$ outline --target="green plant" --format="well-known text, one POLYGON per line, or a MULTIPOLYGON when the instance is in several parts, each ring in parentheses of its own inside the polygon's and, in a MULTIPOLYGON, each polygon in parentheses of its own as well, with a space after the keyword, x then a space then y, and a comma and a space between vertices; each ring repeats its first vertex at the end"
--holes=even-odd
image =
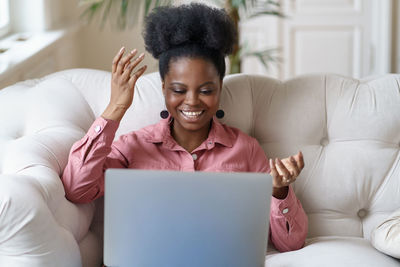
MULTIPOLYGON (((241 59, 248 56, 256 56, 267 70, 269 67, 270 63, 278 63, 280 60, 277 55, 278 49, 274 48, 270 48, 259 51, 254 51, 250 50, 245 46, 240 45, 239 40, 240 37, 239 24, 241 20, 248 19, 264 15, 268 15, 284 17, 280 10, 280 4, 279 0, 213 0, 216 5, 224 8, 232 19, 238 33, 238 39, 234 46, 233 52, 230 56, 230 73, 237 73, 241 71, 241 59)), ((100 19, 100 27, 103 28, 107 20, 111 21, 113 27, 122 30, 135 26, 150 12, 153 7, 164 5, 169 5, 174 1, 170 0, 84 0, 80 0, 80 5, 85 5, 86 7, 82 15, 90 24, 97 15, 100 19)))
POLYGON ((79 0, 79 6, 86 6, 80 17, 90 23, 96 18, 100 19, 100 28, 103 29, 106 22, 109 20, 113 28, 120 30, 124 30, 128 28, 131 28, 136 25, 155 7, 165 5, 170 5, 172 1, 170 0, 79 0))
POLYGON ((276 63, 280 62, 280 58, 276 55, 279 49, 275 48, 266 48, 259 51, 255 51, 248 49, 247 45, 242 45, 239 43, 240 37, 239 24, 241 20, 249 19, 264 15, 269 15, 281 17, 285 17, 280 10, 280 4, 279 0, 213 0, 216 4, 222 7, 223 6, 233 20, 238 33, 237 43, 235 44, 233 52, 230 56, 230 73, 239 73, 241 70, 241 58, 252 56, 257 57, 264 67, 268 69, 271 63, 276 63))

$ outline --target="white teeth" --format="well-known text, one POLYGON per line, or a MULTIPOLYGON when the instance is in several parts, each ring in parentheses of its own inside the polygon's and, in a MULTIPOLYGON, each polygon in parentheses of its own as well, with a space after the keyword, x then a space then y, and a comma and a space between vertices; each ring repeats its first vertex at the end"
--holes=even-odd
POLYGON ((201 115, 203 111, 192 112, 186 111, 182 111, 182 113, 186 116, 191 117, 195 117, 201 115))

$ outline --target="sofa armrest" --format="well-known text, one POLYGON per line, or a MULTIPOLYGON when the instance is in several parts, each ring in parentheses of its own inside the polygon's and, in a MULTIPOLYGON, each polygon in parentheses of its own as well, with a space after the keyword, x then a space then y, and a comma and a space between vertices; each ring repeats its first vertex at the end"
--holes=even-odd
POLYGON ((78 244, 74 232, 68 229, 68 225, 62 225, 51 209, 43 193, 43 189, 37 178, 31 176, 15 174, 2 174, 0 177, 0 266, 81 266, 81 258, 78 244))

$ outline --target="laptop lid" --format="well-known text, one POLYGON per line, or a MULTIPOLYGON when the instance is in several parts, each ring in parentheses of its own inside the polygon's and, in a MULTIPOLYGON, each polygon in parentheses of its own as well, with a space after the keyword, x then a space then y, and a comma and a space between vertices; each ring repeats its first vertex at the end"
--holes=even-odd
POLYGON ((106 266, 155 267, 165 266, 178 267, 205 267, 223 267, 264 266, 268 235, 270 202, 271 198, 272 180, 270 175, 263 173, 221 173, 199 172, 156 171, 125 169, 107 169, 105 177, 104 263, 106 266))

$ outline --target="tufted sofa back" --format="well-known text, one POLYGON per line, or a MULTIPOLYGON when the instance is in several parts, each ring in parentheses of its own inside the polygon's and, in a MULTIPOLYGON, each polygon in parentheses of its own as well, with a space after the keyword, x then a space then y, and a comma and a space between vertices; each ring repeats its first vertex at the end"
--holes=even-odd
MULTIPOLYGON (((226 76, 220 106, 226 112, 222 122, 238 128, 257 139, 268 157, 286 157, 301 150, 305 157, 305 169, 294 185, 295 191, 309 217, 309 237, 330 235, 363 237, 368 238, 372 229, 388 215, 400 206, 400 75, 390 75, 362 81, 334 75, 322 75, 304 76, 283 82, 263 76, 238 74, 226 76)), ((59 178, 67 162, 69 150, 73 143, 84 135, 96 117, 100 116, 108 103, 110 94, 110 73, 96 70, 76 69, 52 74, 43 78, 19 83, 0 91, 0 175, 21 174, 36 176, 37 184, 57 221, 74 232, 75 219, 62 215, 67 206, 63 202, 64 193, 59 178)), ((165 107, 158 73, 149 73, 137 82, 133 105, 122 121, 116 136, 155 123, 159 120, 159 112, 165 107)))

